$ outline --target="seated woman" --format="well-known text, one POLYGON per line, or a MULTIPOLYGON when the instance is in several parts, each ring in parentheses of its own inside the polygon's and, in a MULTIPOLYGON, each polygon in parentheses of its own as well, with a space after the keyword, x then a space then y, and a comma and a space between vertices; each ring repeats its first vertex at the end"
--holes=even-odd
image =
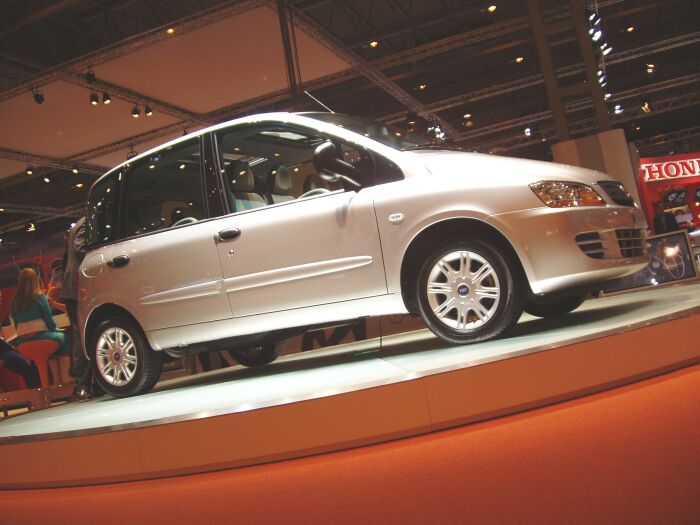
MULTIPOLYGON (((4 364, 5 368, 23 377, 27 388, 35 388, 40 386, 40 378, 35 365, 20 354, 0 336, 0 359, 4 364)), ((0 305, 2 302, 2 295, 0 292, 0 305)))
POLYGON ((28 341, 45 340, 55 341, 60 344, 54 355, 59 356, 59 365, 60 371, 52 369, 55 383, 71 382, 70 369, 70 349, 64 333, 59 331, 52 316, 50 307, 47 298, 41 291, 39 277, 33 268, 24 268, 19 274, 17 290, 12 302, 10 311, 17 335, 16 346, 28 341))

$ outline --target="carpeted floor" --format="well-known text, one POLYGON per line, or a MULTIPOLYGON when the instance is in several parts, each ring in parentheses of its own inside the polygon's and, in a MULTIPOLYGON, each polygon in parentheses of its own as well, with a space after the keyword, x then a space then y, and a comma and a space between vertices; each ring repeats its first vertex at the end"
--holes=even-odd
MULTIPOLYGON (((700 365, 649 380, 600 394, 509 417, 414 438, 310 458, 234 470, 151 481, 78 488, 0 492, 0 525, 61 524, 77 525, 235 523, 413 523, 634 524, 700 524, 700 365)), ((119 461, 119 451, 105 450, 105 461, 119 461)), ((206 447, 206 443, 182 443, 184 454, 188 447, 206 447)))

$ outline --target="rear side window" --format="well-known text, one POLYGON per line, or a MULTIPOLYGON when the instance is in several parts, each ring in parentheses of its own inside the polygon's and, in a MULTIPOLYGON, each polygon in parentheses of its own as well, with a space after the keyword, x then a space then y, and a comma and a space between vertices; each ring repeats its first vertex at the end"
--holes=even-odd
POLYGON ((126 236, 130 236, 153 232, 168 228, 194 223, 206 217, 203 195, 200 144, 199 137, 161 150, 148 157, 140 159, 131 165, 127 174, 126 236))
POLYGON ((86 223, 86 241, 88 245, 94 245, 106 243, 116 239, 117 233, 119 187, 123 177, 122 172, 118 172, 100 180, 93 186, 88 197, 86 223))

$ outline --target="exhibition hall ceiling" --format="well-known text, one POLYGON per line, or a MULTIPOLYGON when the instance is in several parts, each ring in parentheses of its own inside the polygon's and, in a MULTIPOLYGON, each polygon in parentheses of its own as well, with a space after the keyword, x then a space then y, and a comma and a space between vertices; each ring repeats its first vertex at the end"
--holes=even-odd
MULTIPOLYGON (((124 160, 129 152, 140 152, 188 132, 244 114, 272 110, 318 110, 307 97, 291 97, 276 0, 207 0, 185 1, 143 0, 3 0, 0 24, 0 202, 65 210, 82 205, 91 182, 104 170, 124 160)), ((440 122, 466 149, 546 160, 556 136, 524 0, 289 0, 286 5, 293 22, 300 83, 337 112, 358 114, 405 126, 409 111, 419 108, 423 120, 440 122)), ((700 6, 695 0, 592 0, 581 2, 600 14, 604 40, 614 49, 603 59, 613 125, 624 129, 629 140, 637 143, 643 156, 700 149, 700 6), (614 104, 624 111, 614 114, 614 104)), ((580 53, 573 28, 561 27, 548 38, 562 84, 583 79, 580 53)), ((596 132, 585 124, 594 116, 591 103, 572 97, 566 111, 571 125, 582 134, 596 132)), ((540 0, 544 19, 555 24, 569 14, 569 0, 540 0)), ((32 218, 30 214, 0 212, 0 231, 32 218)))

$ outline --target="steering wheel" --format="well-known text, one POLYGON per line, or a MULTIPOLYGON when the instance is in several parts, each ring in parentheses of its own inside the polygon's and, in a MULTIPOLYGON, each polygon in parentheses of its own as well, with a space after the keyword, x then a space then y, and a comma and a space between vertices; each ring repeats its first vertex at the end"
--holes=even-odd
POLYGON ((304 193, 297 198, 297 199, 301 199, 313 196, 318 195, 329 193, 331 193, 332 192, 328 189, 324 188, 314 188, 304 193))
POLYGON ((171 225, 171 227, 174 227, 187 224, 191 224, 199 221, 197 219, 193 217, 183 217, 171 225))

